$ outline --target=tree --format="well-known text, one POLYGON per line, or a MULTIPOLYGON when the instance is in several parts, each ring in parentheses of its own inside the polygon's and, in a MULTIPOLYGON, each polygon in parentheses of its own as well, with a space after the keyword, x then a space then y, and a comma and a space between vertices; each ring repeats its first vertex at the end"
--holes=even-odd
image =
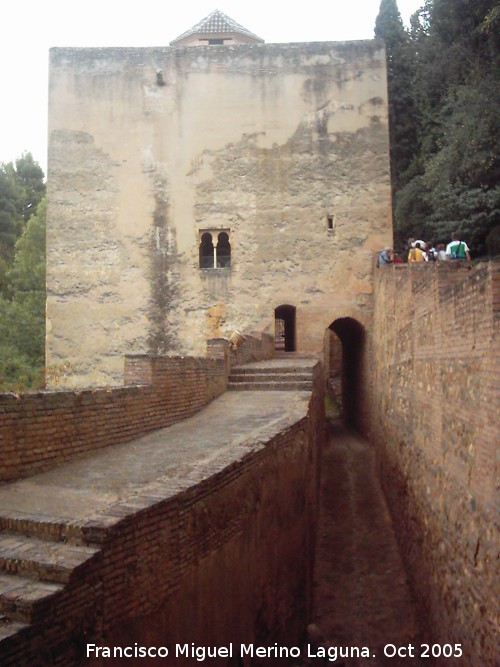
POLYGON ((15 258, 11 269, 6 275, 7 283, 6 296, 0 296, 0 389, 19 389, 36 388, 43 384, 44 349, 45 337, 45 230, 46 206, 43 198, 37 208, 37 214, 30 218, 24 232, 15 245, 15 258))
MULTIPOLYGON (((399 84, 389 83, 390 105, 395 109, 394 120, 398 127, 391 134, 393 169, 404 163, 398 151, 407 141, 414 151, 406 171, 392 179, 396 245, 401 245, 408 236, 424 236, 433 241, 448 240, 451 232, 461 230, 476 256, 494 251, 498 246, 498 228, 500 224, 499 183, 500 90, 498 82, 498 67, 500 63, 500 11, 495 0, 426 0, 424 6, 412 17, 409 38, 412 45, 413 70, 410 83, 405 71, 389 70, 389 75, 399 79, 399 84), (406 105, 407 93, 401 92, 400 83, 410 87, 413 105, 412 128, 407 124, 404 114, 396 111, 406 105)), ((395 0, 387 0, 381 4, 380 21, 391 22, 392 30, 385 29, 398 46, 401 42, 396 29, 399 24, 394 12, 395 0)))
POLYGON ((46 201, 44 197, 39 204, 35 215, 31 216, 23 234, 17 241, 14 261, 12 267, 7 276, 9 282, 8 289, 12 295, 18 296, 22 293, 37 292, 45 292, 45 281, 46 269, 45 262, 46 254, 45 250, 46 230, 46 201))
POLYGON ((29 218, 36 213, 37 206, 45 193, 44 173, 30 153, 25 153, 16 162, 16 166, 12 163, 0 163, 0 293, 5 291, 6 285, 6 275, 10 268, 14 259, 15 245, 17 240, 22 234, 29 218))
POLYGON ((22 195, 17 186, 16 182, 9 173, 3 164, 0 168, 0 292, 5 284, 5 276, 13 260, 15 244, 22 228, 21 219, 19 215, 20 203, 22 195))
POLYGON ((31 153, 26 152, 20 157, 16 161, 15 177, 23 192, 22 212, 24 221, 27 222, 32 215, 35 214, 38 204, 45 195, 46 187, 44 181, 44 174, 39 164, 35 162, 31 153))
POLYGON ((411 164, 416 150, 415 133, 416 119, 412 88, 414 73, 414 55, 412 42, 409 33, 405 30, 397 4, 395 0, 381 0, 380 7, 375 26, 375 36, 384 40, 386 48, 389 108, 389 124, 391 167, 391 180, 394 193, 407 181, 406 175, 411 164))

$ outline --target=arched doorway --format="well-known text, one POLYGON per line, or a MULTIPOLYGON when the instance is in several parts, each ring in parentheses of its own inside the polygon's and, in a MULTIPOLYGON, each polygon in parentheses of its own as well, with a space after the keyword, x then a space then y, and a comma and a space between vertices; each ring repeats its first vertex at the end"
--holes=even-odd
POLYGON ((346 424, 354 427, 362 432, 364 431, 363 425, 365 421, 366 401, 365 361, 366 349, 366 335, 363 327, 356 319, 349 317, 335 319, 328 328, 326 342, 325 359, 328 370, 329 382, 329 390, 334 393, 341 404, 341 414, 346 424))
POLYGON ((295 351, 296 347, 295 337, 296 321, 296 310, 295 306, 289 305, 280 305, 275 310, 275 349, 287 352, 295 351))

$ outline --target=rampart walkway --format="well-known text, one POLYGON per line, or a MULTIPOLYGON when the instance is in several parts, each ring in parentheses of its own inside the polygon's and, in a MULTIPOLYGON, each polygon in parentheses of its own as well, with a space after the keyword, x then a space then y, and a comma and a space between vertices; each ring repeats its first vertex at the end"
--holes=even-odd
POLYGON ((187 480, 196 469, 226 455, 228 464, 234 460, 233 449, 242 441, 259 443, 306 415, 310 392, 266 392, 264 401, 262 392, 252 392, 227 392, 193 417, 171 426, 151 433, 127 443, 106 448, 87 457, 26 479, 0 486, 0 517, 10 514, 20 516, 25 513, 41 520, 79 522, 89 520, 120 501, 132 501, 135 495, 144 493, 161 483, 164 494, 170 485, 174 491, 180 480, 187 480))
MULTIPOLYGON (((123 444, 112 446, 44 473, 0 485, 0 663, 8 665, 30 665, 37 650, 38 637, 46 634, 48 621, 54 638, 47 638, 46 647, 66 641, 58 628, 65 627, 65 616, 72 616, 67 627, 78 627, 79 618, 92 617, 92 605, 102 604, 94 592, 101 588, 100 576, 123 582, 109 587, 105 604, 110 606, 109 597, 126 588, 127 578, 133 571, 139 580, 142 575, 142 560, 151 564, 160 552, 168 554, 159 558, 166 573, 161 578, 152 565, 143 574, 149 580, 144 589, 160 589, 160 579, 164 589, 175 591, 175 578, 195 567, 197 558, 222 547, 239 528, 239 522, 245 520, 244 485, 234 482, 241 495, 234 498, 230 508, 208 515, 206 508, 212 500, 201 500, 194 512, 191 505, 198 496, 190 491, 203 483, 208 495, 237 479, 250 461, 257 460, 275 438, 293 442, 307 455, 303 434, 310 406, 311 391, 281 390, 275 387, 273 391, 227 392, 192 417, 123 444), (123 520, 142 515, 125 537, 123 520), (149 531, 147 542, 133 554, 132 541, 142 538, 149 531), (187 509, 180 510, 176 500, 182 494, 187 509), (132 540, 127 546, 121 547, 123 540, 132 540), (213 520, 221 523, 211 530, 213 520), (109 568, 101 575, 99 568, 109 568)), ((292 361, 311 377, 317 361, 292 361)), ((148 595, 139 588, 140 604, 149 609, 148 595)), ((80 664, 78 657, 67 655, 61 664, 80 664)), ((39 664, 53 664, 51 657, 39 657, 39 664)), ((253 483, 251 492, 260 494, 258 483, 253 483)))
MULTIPOLYGON (((111 522, 141 506, 144 497, 164 496, 189 486, 212 462, 219 468, 234 461, 236 448, 243 443, 248 452, 306 416, 310 395, 308 391, 230 391, 191 418, 128 443, 108 448, 85 458, 30 478, 0 486, 0 523, 8 532, 0 533, 0 561, 12 561, 17 550, 25 562, 39 558, 43 567, 58 571, 53 583, 40 582, 36 585, 21 576, 15 585, 8 579, 14 574, 0 576, 0 599, 13 600, 24 591, 33 604, 59 591, 73 568, 94 554, 90 547, 67 546, 55 539, 50 553, 42 550, 37 536, 48 538, 53 527, 64 532, 68 527, 97 524, 106 525, 106 516, 111 522), (23 525, 32 539, 22 537, 23 525)), ((383 645, 390 644, 400 647, 418 643, 418 625, 387 511, 376 477, 373 451, 363 441, 337 426, 330 435, 323 458, 322 501, 317 559, 315 621, 327 637, 338 646, 368 647, 378 655, 376 659, 346 659, 345 665, 383 666, 420 665, 418 661, 383 657, 383 645)), ((23 627, 21 623, 2 625, 0 618, 0 639, 23 627)), ((68 531, 69 541, 80 533, 68 531)), ((307 368, 311 362, 296 362, 307 368)))
POLYGON ((321 504, 316 562, 314 622, 321 630, 326 640, 338 646, 347 647, 369 647, 371 656, 345 659, 345 664, 354 667, 407 667, 421 665, 433 666, 432 658, 421 660, 408 657, 384 657, 384 646, 391 644, 398 649, 410 646, 419 647, 421 642, 429 642, 429 637, 421 635, 415 608, 411 597, 389 514, 376 473, 374 451, 363 439, 336 423, 331 427, 322 460, 321 504))

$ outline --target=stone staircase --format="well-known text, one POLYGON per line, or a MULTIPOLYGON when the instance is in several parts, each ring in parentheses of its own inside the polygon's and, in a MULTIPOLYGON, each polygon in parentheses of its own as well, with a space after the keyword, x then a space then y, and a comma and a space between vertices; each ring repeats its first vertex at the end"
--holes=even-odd
POLYGON ((78 579, 81 568, 101 550, 97 548, 56 541, 65 537, 61 534, 56 534, 46 539, 47 526, 42 522, 38 526, 39 536, 36 536, 36 522, 30 522, 30 529, 24 534, 14 529, 7 530, 1 521, 0 526, 0 651, 2 643, 14 635, 50 616, 55 604, 58 604, 67 586, 78 579))
POLYGON ((298 391, 311 391, 313 387, 313 374, 316 360, 293 359, 287 360, 274 359, 266 362, 258 362, 235 367, 231 369, 228 385, 228 390, 235 391, 243 391, 270 390, 285 391, 289 390, 298 391))

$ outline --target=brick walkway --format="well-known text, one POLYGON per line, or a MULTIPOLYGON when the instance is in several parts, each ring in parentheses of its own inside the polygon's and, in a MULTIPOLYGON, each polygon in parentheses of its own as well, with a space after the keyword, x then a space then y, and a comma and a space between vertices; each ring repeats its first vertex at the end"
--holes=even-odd
MULTIPOLYGON (((315 622, 328 640, 339 646, 369 647, 376 658, 345 659, 340 662, 356 667, 406 667, 422 664, 415 660, 383 657, 383 647, 390 643, 398 647, 418 644, 419 630, 387 510, 376 477, 373 452, 365 442, 339 427, 334 427, 324 452, 315 598, 315 622)), ((125 444, 102 450, 86 458, 25 480, 0 485, 0 519, 11 516, 22 520, 23 514, 42 525, 60 522, 91 522, 117 504, 133 502, 133 497, 161 481, 163 491, 177 480, 188 480, 197 468, 216 458, 232 456, 231 451, 238 442, 258 443, 305 416, 310 393, 271 391, 264 394, 258 392, 229 392, 192 418, 125 444)), ((32 591, 33 583, 30 579, 22 580, 30 595, 42 598, 61 588, 66 573, 62 571, 49 591, 43 582, 38 584, 40 590, 32 591)), ((42 550, 47 543, 33 540, 18 548, 35 550, 38 561, 50 565, 55 555, 42 550)), ((69 545, 63 559, 83 560, 92 556, 89 547, 76 547, 69 545)), ((7 534, 0 552, 17 548, 7 534)), ((50 549, 63 549, 62 545, 55 543, 50 549)))
POLYGON ((227 392, 191 418, 120 445, 115 445, 93 453, 84 458, 26 479, 0 485, 0 518, 13 514, 20 517, 24 513, 37 516, 39 521, 53 521, 58 519, 81 522, 92 518, 118 502, 127 501, 161 480, 162 489, 168 488, 168 480, 185 479, 193 470, 227 454, 228 464, 234 459, 231 451, 241 441, 258 442, 279 432, 288 425, 306 416, 310 392, 266 392, 264 401, 262 392, 252 392, 227 392))
MULTIPOLYGON (((88 561, 99 556, 99 545, 105 541, 109 529, 127 516, 171 497, 230 465, 238 458, 258 449, 275 436, 306 417, 311 395, 309 391, 267 391, 228 392, 191 418, 123 444, 106 448, 47 472, 25 479, 0 485, 0 656, 17 642, 23 643, 23 634, 39 627, 45 617, 54 613, 53 609, 68 582, 78 580, 80 567, 87 567, 88 561)), ((302 364, 312 371, 315 361, 302 364)))
POLYGON ((397 647, 417 646, 428 639, 420 631, 385 501, 376 474, 374 452, 365 441, 338 425, 333 425, 323 456, 322 471, 321 508, 316 568, 314 621, 326 639, 337 646, 348 647, 368 647, 373 657, 342 659, 346 666, 367 667, 405 667, 434 664, 429 659, 422 661, 410 658, 384 657, 384 645, 391 644, 397 647))

